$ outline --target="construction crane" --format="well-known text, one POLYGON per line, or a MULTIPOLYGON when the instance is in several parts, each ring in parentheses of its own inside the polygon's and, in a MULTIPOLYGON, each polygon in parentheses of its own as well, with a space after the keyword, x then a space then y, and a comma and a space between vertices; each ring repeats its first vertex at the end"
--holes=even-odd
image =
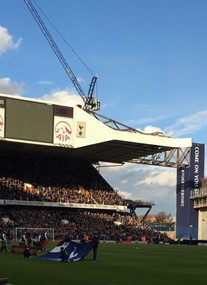
POLYGON ((97 77, 93 76, 90 83, 88 92, 87 97, 85 94, 75 75, 66 60, 56 43, 47 28, 37 11, 31 0, 24 0, 25 3, 44 35, 51 47, 57 57, 62 65, 67 74, 71 80, 76 90, 81 97, 84 103, 83 109, 90 111, 96 111, 100 109, 100 103, 97 99, 93 97, 94 90, 97 79, 97 77))

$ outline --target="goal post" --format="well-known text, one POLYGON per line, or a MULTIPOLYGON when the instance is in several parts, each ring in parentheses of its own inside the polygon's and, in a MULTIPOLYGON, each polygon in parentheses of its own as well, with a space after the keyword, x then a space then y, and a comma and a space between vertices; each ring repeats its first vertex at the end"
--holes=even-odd
POLYGON ((49 241, 53 241, 54 243, 54 228, 36 228, 22 227, 19 227, 15 228, 15 233, 16 241, 20 235, 21 236, 27 232, 29 232, 30 233, 32 237, 36 234, 47 233, 47 237, 49 241))

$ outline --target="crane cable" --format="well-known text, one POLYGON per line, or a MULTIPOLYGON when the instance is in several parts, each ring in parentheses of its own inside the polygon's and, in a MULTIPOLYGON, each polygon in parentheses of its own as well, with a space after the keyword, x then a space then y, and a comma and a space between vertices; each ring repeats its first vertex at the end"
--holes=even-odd
POLYGON ((34 0, 33 1, 36 6, 44 16, 47 20, 52 26, 54 29, 59 35, 65 43, 71 50, 79 60, 92 76, 94 76, 94 74, 90 68, 88 66, 76 52, 64 37, 61 33, 52 22, 39 6, 34 0))

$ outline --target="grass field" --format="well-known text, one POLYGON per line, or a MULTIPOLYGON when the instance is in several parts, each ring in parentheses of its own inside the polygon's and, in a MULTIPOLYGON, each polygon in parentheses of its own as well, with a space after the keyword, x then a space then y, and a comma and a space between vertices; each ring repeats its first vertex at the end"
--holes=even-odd
MULTIPOLYGON (((58 285, 67 284, 71 285, 75 284, 106 285, 131 285, 135 284, 152 285, 156 284, 163 285, 185 284, 192 285, 207 284, 207 247, 203 246, 173 245, 148 245, 126 244, 99 244, 98 260, 92 262, 92 252, 83 260, 78 262, 64 263, 52 261, 39 260, 34 258, 24 259, 21 255, 8 253, 0 253, 0 277, 8 277, 10 281, 13 285, 58 285)), ((51 248, 55 245, 50 245, 51 248)))

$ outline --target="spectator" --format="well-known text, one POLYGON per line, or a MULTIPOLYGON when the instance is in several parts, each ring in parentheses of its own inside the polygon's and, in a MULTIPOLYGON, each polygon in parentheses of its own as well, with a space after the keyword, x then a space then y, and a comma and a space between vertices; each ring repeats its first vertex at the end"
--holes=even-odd
POLYGON ((96 243, 94 244, 93 249, 93 260, 95 261, 97 258, 98 249, 99 241, 100 240, 99 236, 97 232, 95 232, 93 236, 92 241, 96 243))
POLYGON ((65 247, 61 247, 60 256, 60 258, 62 262, 66 262, 68 260, 69 256, 65 249, 63 248, 65 247))
POLYGON ((30 252, 29 247, 25 247, 24 251, 23 252, 23 258, 30 258, 31 257, 31 253, 30 252))
POLYGON ((1 247, 0 250, 2 252, 7 252, 6 241, 6 235, 4 231, 3 230, 0 234, 1 247))

